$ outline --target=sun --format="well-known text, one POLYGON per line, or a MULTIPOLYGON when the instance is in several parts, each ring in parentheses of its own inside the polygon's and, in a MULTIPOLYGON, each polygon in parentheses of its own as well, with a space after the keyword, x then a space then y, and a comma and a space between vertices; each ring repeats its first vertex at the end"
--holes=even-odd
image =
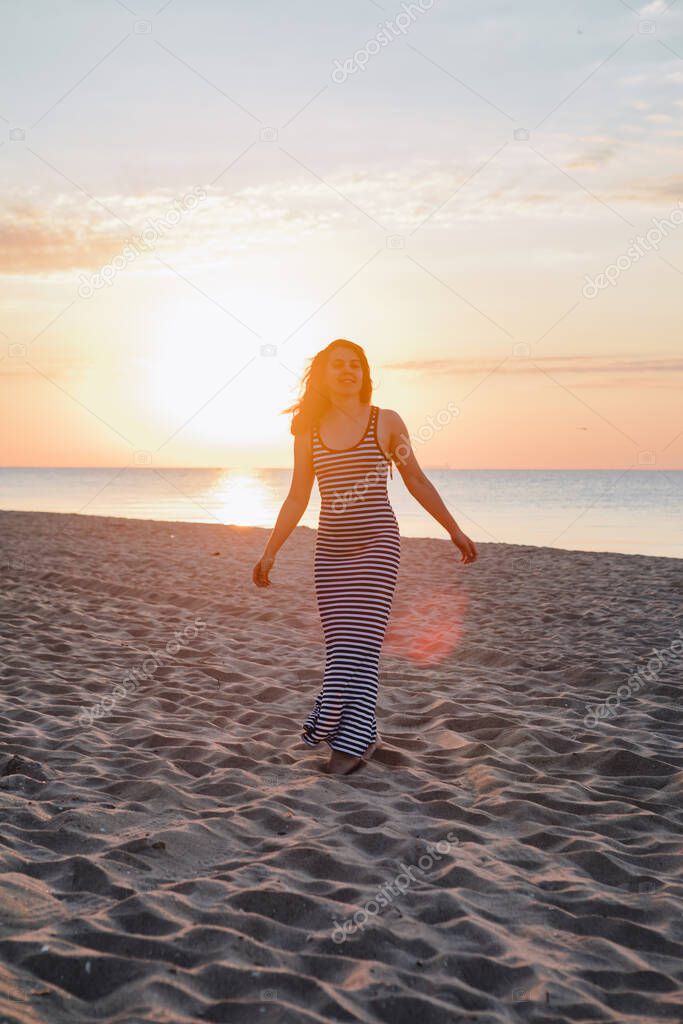
POLYGON ((245 332, 234 331, 224 313, 206 304, 159 309, 153 318, 146 343, 147 397, 151 414, 167 429, 181 428, 184 441, 208 445, 213 449, 218 444, 239 445, 243 455, 263 445, 281 445, 288 428, 281 410, 293 402, 300 377, 300 367, 292 368, 290 354, 273 343, 245 337, 245 332))

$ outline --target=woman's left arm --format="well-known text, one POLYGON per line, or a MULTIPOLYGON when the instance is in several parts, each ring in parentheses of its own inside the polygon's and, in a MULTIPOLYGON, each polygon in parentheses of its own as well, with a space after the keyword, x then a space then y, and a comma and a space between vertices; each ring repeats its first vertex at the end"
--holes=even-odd
POLYGON ((477 549, 473 541, 462 531, 444 503, 438 492, 420 466, 412 449, 407 428, 399 414, 392 410, 385 410, 390 431, 389 450, 393 460, 397 466, 407 489, 426 511, 445 528, 453 542, 462 553, 461 562, 468 564, 475 561, 478 555, 477 549))

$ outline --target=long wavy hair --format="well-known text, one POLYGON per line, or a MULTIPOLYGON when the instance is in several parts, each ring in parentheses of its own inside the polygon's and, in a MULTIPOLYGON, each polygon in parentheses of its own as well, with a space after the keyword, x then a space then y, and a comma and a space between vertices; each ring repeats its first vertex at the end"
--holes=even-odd
POLYGON ((372 395, 372 383, 369 364, 363 348, 354 342, 342 338, 334 340, 310 359, 302 379, 300 396, 295 403, 282 411, 284 413, 293 413, 290 429, 292 434, 296 435, 317 426, 321 417, 331 405, 324 380, 327 358, 334 348, 340 346, 348 347, 355 351, 361 363, 362 371, 362 382, 359 398, 362 403, 368 403, 372 395))

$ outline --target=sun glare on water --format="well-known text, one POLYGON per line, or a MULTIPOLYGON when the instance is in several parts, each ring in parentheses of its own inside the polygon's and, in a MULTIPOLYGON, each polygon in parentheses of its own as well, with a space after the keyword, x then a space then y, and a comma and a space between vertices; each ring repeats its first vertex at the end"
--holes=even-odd
POLYGON ((226 470, 214 483, 204 500, 216 518, 227 525, 272 527, 273 511, 273 499, 269 488, 265 482, 256 474, 226 470))

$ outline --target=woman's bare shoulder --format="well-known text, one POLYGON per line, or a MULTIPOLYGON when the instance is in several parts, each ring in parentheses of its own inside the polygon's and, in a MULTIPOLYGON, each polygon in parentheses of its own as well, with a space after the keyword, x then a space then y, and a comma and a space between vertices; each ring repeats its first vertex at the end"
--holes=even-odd
POLYGON ((405 424, 399 413, 394 409, 378 407, 378 413, 382 413, 382 420, 384 425, 391 430, 402 430, 405 428, 405 424))

